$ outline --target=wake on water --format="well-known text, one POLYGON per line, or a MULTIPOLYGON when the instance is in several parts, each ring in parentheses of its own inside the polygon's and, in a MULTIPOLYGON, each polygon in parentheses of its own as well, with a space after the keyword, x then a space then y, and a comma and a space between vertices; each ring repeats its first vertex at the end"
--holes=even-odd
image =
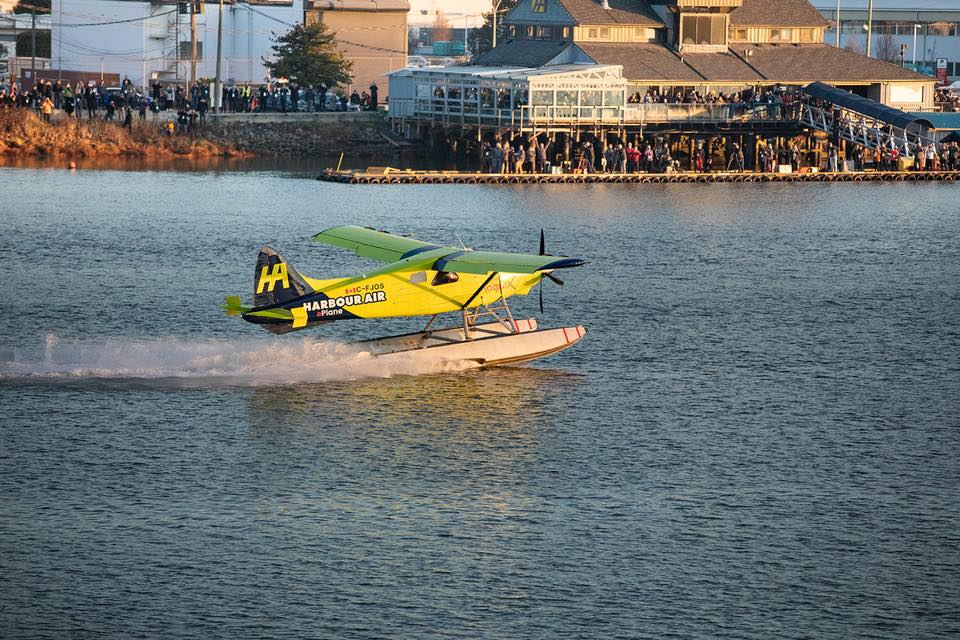
POLYGON ((274 385, 297 384, 460 371, 474 367, 473 363, 454 363, 422 353, 397 354, 387 359, 377 359, 355 345, 307 338, 283 338, 246 340, 188 340, 176 338, 140 339, 109 339, 98 341, 63 341, 49 334, 44 345, 35 349, 16 349, 10 357, 0 361, 0 382, 34 381, 63 382, 82 380, 155 380, 171 379, 183 382, 210 383, 237 385, 274 385))

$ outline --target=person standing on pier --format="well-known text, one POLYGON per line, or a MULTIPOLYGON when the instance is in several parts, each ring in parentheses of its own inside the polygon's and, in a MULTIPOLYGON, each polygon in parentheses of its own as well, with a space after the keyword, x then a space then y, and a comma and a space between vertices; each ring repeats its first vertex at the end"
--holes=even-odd
POLYGON ((539 143, 536 148, 537 162, 539 166, 539 173, 547 173, 547 143, 539 143))
POLYGON ((371 111, 377 111, 378 107, 378 87, 375 81, 370 84, 369 90, 369 97, 370 95, 369 107, 371 111))
POLYGON ((504 151, 501 143, 498 141, 492 151, 492 171, 495 175, 501 173, 504 157, 504 151))
POLYGON ((838 172, 838 154, 837 147, 831 142, 828 149, 828 171, 834 173, 838 172))

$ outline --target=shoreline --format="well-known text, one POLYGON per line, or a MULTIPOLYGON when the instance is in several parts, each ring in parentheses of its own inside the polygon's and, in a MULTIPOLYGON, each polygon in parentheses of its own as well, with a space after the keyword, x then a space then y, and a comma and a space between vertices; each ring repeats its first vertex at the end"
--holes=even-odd
POLYGON ((349 117, 318 117, 313 114, 226 114, 209 116, 205 124, 188 133, 165 133, 161 125, 171 120, 168 113, 156 119, 152 113, 142 120, 136 116, 129 130, 116 120, 111 122, 100 118, 80 119, 57 112, 50 122, 45 122, 33 109, 0 109, 0 159, 70 160, 137 159, 153 162, 167 162, 181 160, 242 159, 278 157, 322 158, 345 152, 355 156, 369 157, 400 153, 400 147, 387 136, 383 119, 379 114, 345 114, 349 117))

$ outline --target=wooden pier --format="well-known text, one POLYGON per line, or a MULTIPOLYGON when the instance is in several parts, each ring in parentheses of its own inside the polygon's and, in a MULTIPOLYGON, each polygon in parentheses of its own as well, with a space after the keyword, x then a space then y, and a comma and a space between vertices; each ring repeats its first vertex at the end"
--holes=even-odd
POLYGON ((907 182, 951 181, 960 180, 960 171, 940 171, 918 172, 896 171, 764 173, 748 173, 724 172, 704 173, 682 172, 656 174, 652 173, 534 174, 497 174, 466 172, 426 171, 403 170, 387 168, 371 168, 365 171, 334 171, 329 169, 319 176, 320 181, 350 184, 478 184, 503 185, 526 184, 581 184, 624 183, 639 184, 662 183, 747 183, 812 182, 907 182))

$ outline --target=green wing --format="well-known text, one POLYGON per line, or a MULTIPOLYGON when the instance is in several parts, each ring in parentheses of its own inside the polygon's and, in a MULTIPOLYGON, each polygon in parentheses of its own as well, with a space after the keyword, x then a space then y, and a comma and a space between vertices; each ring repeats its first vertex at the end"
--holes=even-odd
POLYGON ((323 231, 312 237, 314 241, 352 250, 359 256, 371 258, 385 262, 392 263, 424 251, 441 248, 441 246, 372 229, 351 225, 343 225, 323 231))
POLYGON ((556 256, 483 251, 456 251, 437 260, 434 266, 434 270, 453 272, 477 274, 484 274, 493 272, 531 274, 542 271, 579 266, 585 263, 582 259, 556 256))

